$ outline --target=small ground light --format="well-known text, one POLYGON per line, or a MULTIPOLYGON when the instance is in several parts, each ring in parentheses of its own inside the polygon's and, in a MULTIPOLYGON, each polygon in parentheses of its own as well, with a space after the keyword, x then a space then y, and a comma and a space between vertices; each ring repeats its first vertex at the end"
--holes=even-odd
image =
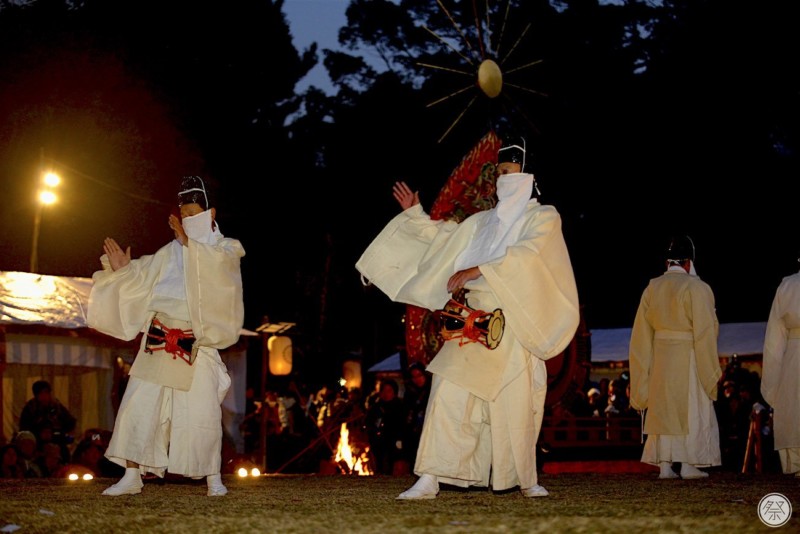
POLYGON ((244 467, 239 467, 236 471, 237 475, 241 478, 245 478, 249 476, 254 477, 258 477, 262 474, 259 469, 255 467, 249 469, 243 466, 244 467))
POLYGON ((73 481, 78 481, 82 480, 87 482, 94 479, 94 474, 90 470, 79 465, 71 466, 67 476, 68 480, 73 481))

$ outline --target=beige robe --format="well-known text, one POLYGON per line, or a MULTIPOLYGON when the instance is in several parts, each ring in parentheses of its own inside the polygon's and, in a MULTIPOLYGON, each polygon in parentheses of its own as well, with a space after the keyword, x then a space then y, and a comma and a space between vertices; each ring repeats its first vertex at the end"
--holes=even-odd
POLYGON ((784 473, 793 473, 800 472, 800 273, 783 278, 774 297, 767 324, 763 353, 761 393, 773 409, 774 449, 778 451, 784 473))
POLYGON ((717 351, 718 325, 714 305, 714 296, 710 287, 698 277, 690 275, 679 267, 671 267, 665 274, 650 281, 641 298, 632 329, 629 354, 631 385, 631 404, 635 409, 646 410, 644 431, 649 437, 642 460, 648 463, 671 462, 685 462, 701 466, 720 465, 718 426, 712 404, 716 398, 718 381, 722 374, 717 351), (662 436, 674 436, 680 443, 660 442, 661 446, 656 446, 662 436))
MULTIPOLYGON (((496 491, 519 485, 529 487, 536 483, 535 449, 544 407, 547 374, 544 361, 561 353, 572 339, 579 323, 578 295, 569 256, 561 231, 560 217, 554 208, 529 201, 518 239, 501 258, 479 266, 482 277, 466 284, 468 306, 487 311, 502 308, 505 318, 505 331, 499 346, 492 351, 477 342, 461 345, 457 339, 446 342, 427 368, 435 377, 414 472, 436 474, 444 482, 459 485, 488 485, 489 480, 496 491)), ((361 256, 356 265, 363 278, 374 284, 393 300, 434 310, 441 309, 451 297, 446 288, 456 260, 489 212, 476 213, 461 223, 432 220, 417 204, 392 219, 361 256)))
POLYGON ((181 249, 186 300, 154 297, 154 288, 173 259, 172 243, 163 247, 153 255, 142 256, 116 271, 112 271, 105 255, 100 259, 105 269, 94 273, 87 315, 87 326, 118 339, 131 340, 147 329, 154 314, 160 312, 179 321, 187 321, 196 339, 197 358, 192 366, 161 351, 144 353, 144 337, 130 374, 131 378, 124 394, 106 456, 123 467, 128 460, 138 463, 142 471, 164 476, 166 470, 188 476, 204 476, 219 473, 222 431, 220 405, 230 385, 230 377, 217 351, 237 342, 243 323, 244 313, 240 264, 244 251, 238 240, 222 238, 214 245, 201 244, 192 240, 181 249))

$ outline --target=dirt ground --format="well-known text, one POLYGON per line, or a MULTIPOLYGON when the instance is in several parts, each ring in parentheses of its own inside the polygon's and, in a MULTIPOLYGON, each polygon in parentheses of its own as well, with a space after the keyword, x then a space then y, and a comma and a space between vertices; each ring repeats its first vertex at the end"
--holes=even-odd
POLYGON ((710 478, 699 480, 657 480, 657 473, 541 473, 540 481, 551 493, 550 497, 525 499, 516 491, 497 493, 484 489, 459 490, 445 485, 436 499, 423 501, 399 501, 394 498, 416 480, 413 476, 268 475, 247 479, 224 475, 229 494, 223 497, 206 497, 204 482, 181 479, 147 480, 141 495, 104 498, 100 492, 114 480, 98 479, 88 482, 71 482, 61 479, 0 480, 0 532, 38 533, 71 532, 101 532, 328 533, 384 532, 389 533, 513 533, 517 532, 646 534, 666 532, 705 533, 800 532, 800 521, 796 510, 800 505, 800 478, 778 474, 742 474, 712 471, 710 478), (783 527, 767 527, 759 518, 759 504, 767 513, 766 504, 773 505, 771 521, 789 521, 783 527), (765 497, 771 494, 780 494, 780 499, 765 497))

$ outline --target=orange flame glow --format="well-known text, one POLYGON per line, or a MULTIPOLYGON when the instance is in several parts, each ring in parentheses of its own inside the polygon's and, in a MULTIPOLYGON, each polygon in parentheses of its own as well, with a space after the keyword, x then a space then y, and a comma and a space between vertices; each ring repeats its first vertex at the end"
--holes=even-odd
POLYGON ((338 464, 344 469, 342 463, 346 464, 348 470, 347 474, 357 474, 360 476, 368 476, 373 474, 369 468, 368 453, 368 447, 356 458, 349 443, 349 432, 346 423, 342 423, 340 430, 340 435, 334 460, 338 464))

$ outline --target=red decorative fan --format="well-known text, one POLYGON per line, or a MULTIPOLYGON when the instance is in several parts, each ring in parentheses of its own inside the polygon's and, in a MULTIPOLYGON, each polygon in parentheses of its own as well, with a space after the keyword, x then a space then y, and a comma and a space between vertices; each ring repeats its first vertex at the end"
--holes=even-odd
MULTIPOLYGON (((460 222, 473 213, 494 207, 496 203, 495 190, 497 153, 501 146, 501 141, 494 131, 489 131, 463 158, 459 164, 453 171, 431 207, 430 214, 433 219, 452 220, 460 222)), ((409 363, 419 361, 426 365, 440 349, 444 341, 439 332, 439 325, 432 311, 409 305, 406 312, 406 345, 409 363)))

